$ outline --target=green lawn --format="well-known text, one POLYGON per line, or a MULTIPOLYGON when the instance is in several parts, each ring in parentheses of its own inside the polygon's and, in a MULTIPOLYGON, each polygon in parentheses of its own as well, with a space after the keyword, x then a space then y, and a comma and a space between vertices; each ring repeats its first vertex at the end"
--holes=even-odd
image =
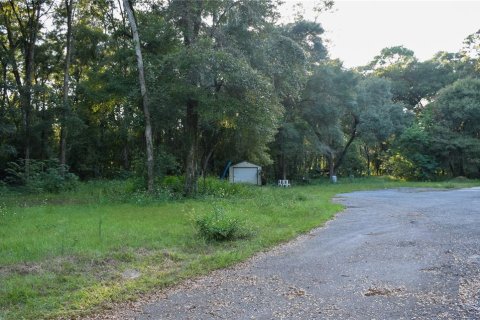
POLYGON ((342 208, 329 200, 336 194, 359 190, 414 186, 454 188, 480 185, 479 181, 463 181, 435 183, 409 183, 378 178, 341 181, 333 186, 327 182, 284 189, 275 187, 246 187, 236 194, 223 197, 205 197, 193 200, 157 201, 126 193, 122 182, 84 183, 78 191, 60 194, 24 195, 11 193, 0 195, 0 319, 30 319, 68 317, 91 313, 107 307, 110 303, 134 298, 143 292, 167 286, 186 278, 206 273, 211 270, 228 266, 252 256, 256 252, 264 250, 323 224, 342 208), (249 238, 217 243, 206 241, 198 236, 193 222, 196 217, 213 211, 219 208, 240 220, 251 233, 249 238), (114 195, 124 192, 121 202, 114 195))

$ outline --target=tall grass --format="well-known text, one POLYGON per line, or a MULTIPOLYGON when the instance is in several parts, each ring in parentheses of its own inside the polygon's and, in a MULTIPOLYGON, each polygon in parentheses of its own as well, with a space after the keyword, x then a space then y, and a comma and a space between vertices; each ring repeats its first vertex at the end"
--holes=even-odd
POLYGON ((35 319, 76 316, 97 311, 112 302, 134 298, 138 294, 241 261, 254 254, 322 224, 340 210, 341 206, 330 201, 335 194, 357 190, 414 186, 421 187, 454 187, 478 185, 478 181, 459 181, 436 183, 409 183, 382 178, 341 180, 336 185, 325 181, 318 181, 312 185, 287 188, 240 186, 212 180, 207 181, 197 199, 183 199, 167 185, 162 186, 154 196, 136 191, 135 181, 93 182, 82 184, 77 191, 58 194, 24 195, 13 192, 0 194, 0 319, 35 319), (235 241, 221 242, 209 241, 199 235, 194 222, 219 208, 249 231, 249 237, 236 237, 235 241), (127 270, 135 270, 139 277, 129 277, 127 270))

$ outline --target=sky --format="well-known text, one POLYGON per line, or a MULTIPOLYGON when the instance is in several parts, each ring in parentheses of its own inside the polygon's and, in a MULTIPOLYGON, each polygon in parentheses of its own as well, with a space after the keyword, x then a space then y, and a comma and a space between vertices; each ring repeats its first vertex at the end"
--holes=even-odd
MULTIPOLYGON (((331 58, 338 58, 343 61, 346 67, 354 67, 368 64, 385 47, 401 45, 414 51, 417 58, 422 61, 432 58, 438 51, 457 52, 462 46, 463 39, 480 29, 480 1, 451 1, 431 0, 427 1, 399 0, 378 0, 374 1, 352 0, 337 0, 332 11, 321 13, 317 19, 326 31, 324 37, 328 42, 328 46, 331 58)), ((300 1, 304 11, 304 17, 311 20, 315 19, 315 14, 312 9, 316 0, 284 0, 285 4, 281 7, 282 20, 289 21, 293 20, 293 6, 300 1)))

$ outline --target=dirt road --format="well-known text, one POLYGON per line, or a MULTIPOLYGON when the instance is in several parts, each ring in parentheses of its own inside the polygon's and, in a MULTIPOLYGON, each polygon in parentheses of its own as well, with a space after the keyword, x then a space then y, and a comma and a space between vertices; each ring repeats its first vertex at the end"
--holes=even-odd
POLYGON ((417 189, 385 190, 339 195, 335 201, 345 204, 347 209, 324 227, 270 252, 259 255, 247 262, 230 269, 217 271, 206 277, 188 282, 165 292, 159 300, 140 307, 137 311, 128 313, 128 317, 141 319, 480 319, 480 188, 438 191, 417 189))

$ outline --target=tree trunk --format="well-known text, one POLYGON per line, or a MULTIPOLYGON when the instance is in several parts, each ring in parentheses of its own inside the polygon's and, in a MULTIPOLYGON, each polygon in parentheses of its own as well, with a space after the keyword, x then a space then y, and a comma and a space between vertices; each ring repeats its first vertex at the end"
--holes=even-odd
MULTIPOLYGON (((190 97, 187 101, 186 110, 186 124, 185 131, 187 147, 187 151, 185 167, 185 179, 184 194, 188 196, 196 193, 198 189, 197 163, 198 153, 198 129, 199 117, 197 107, 198 109, 198 101, 194 98, 190 97)), ((202 15, 203 1, 199 0, 186 1, 182 1, 183 9, 182 17, 180 21, 183 28, 184 36, 184 46, 188 49, 195 44, 199 33, 202 21, 202 15)), ((190 81, 192 85, 198 85, 194 72, 192 72, 190 81)))
POLYGON ((71 61, 71 53, 73 44, 72 41, 72 33, 73 8, 74 0, 65 0, 66 11, 67 15, 67 23, 66 46, 66 52, 64 69, 63 90, 63 107, 61 117, 60 142, 60 163, 62 167, 66 165, 67 134, 67 128, 66 121, 68 116, 70 112, 70 107, 68 99, 69 83, 70 78, 69 76, 69 72, 71 61))
POLYGON ((129 158, 129 154, 128 141, 129 140, 125 141, 125 144, 123 148, 122 154, 123 160, 123 165, 125 171, 129 170, 130 165, 129 158))
POLYGON ((333 176, 335 176, 335 156, 333 151, 330 151, 327 157, 328 161, 329 171, 329 177, 330 181, 333 181, 333 176))
POLYGON ((145 128, 146 151, 147 157, 147 187, 149 192, 153 192, 154 186, 154 158, 153 143, 151 123, 149 107, 149 103, 144 73, 144 68, 138 31, 133 9, 129 0, 123 0, 124 7, 130 23, 134 42, 137 61, 138 68, 138 72, 144 116, 145 128))
POLYGON ((452 161, 449 161, 449 165, 450 171, 452 176, 455 177, 455 172, 454 167, 452 161))
POLYGON ((369 149, 367 145, 365 145, 364 148, 364 150, 367 162, 367 175, 369 176, 371 175, 371 171, 370 168, 371 162, 370 158, 369 149))
POLYGON ((284 130, 281 128, 279 129, 280 141, 280 157, 281 175, 281 179, 286 180, 287 172, 286 163, 284 146, 285 142, 284 130))
POLYGON ((186 128, 186 134, 188 150, 187 150, 185 183, 184 190, 185 195, 189 195, 197 193, 198 188, 197 179, 198 181, 197 172, 197 163, 198 121, 198 115, 197 111, 198 101, 190 99, 187 103, 186 128))
POLYGON ((7 64, 2 61, 1 66, 2 64, 2 97, 0 106, 1 110, 0 111, 0 115, 3 119, 6 113, 6 109, 8 92, 7 87, 7 64))
POLYGON ((342 163, 345 155, 348 150, 348 149, 356 137, 357 135, 357 127, 359 123, 359 122, 358 118, 354 116, 353 128, 352 129, 350 137, 348 141, 337 160, 335 164, 334 165, 336 171, 342 163))
POLYGON ((214 151, 214 147, 212 147, 206 154, 203 160, 202 169, 202 176, 204 176, 205 177, 207 173, 208 165, 212 156, 214 151))

